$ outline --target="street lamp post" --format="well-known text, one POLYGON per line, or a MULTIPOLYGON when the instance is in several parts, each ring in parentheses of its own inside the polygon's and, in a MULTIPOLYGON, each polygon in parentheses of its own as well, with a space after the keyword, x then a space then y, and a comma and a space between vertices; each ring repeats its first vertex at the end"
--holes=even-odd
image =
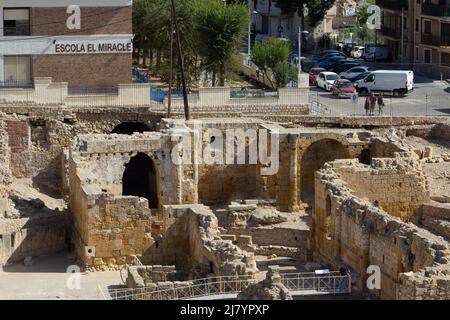
POLYGON ((302 29, 302 23, 301 19, 299 19, 299 23, 298 42, 298 87, 300 87, 301 81, 302 72, 301 67, 301 54, 302 38, 302 34, 308 34, 309 32, 305 30, 303 32, 302 29))

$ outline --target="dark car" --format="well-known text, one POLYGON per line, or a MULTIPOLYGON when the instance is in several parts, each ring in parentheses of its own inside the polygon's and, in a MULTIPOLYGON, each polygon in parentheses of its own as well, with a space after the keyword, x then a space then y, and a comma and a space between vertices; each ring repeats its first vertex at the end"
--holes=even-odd
POLYGON ((341 52, 327 52, 325 53, 321 53, 317 55, 314 56, 314 58, 318 59, 334 57, 347 57, 341 52))
POLYGON ((345 59, 341 60, 336 61, 334 64, 333 64, 329 66, 329 68, 330 70, 335 68, 340 65, 351 63, 357 63, 353 60, 345 59))
POLYGON ((329 70, 338 74, 342 72, 344 72, 353 67, 361 65, 358 63, 345 63, 336 67, 331 70, 329 70))
POLYGON ((338 61, 343 61, 346 59, 342 57, 335 57, 333 58, 323 59, 319 60, 317 66, 320 67, 325 68, 328 70, 329 70, 330 66, 335 64, 336 63, 340 62, 338 61))
POLYGON ((361 73, 360 74, 354 77, 350 78, 348 78, 348 80, 354 83, 355 82, 359 80, 363 79, 368 76, 371 72, 369 71, 361 73))
POLYGON ((320 57, 330 54, 336 54, 343 55, 343 53, 337 50, 324 50, 314 56, 319 57, 320 57))
POLYGON ((301 62, 301 67, 304 72, 309 73, 310 69, 318 66, 318 61, 316 60, 306 59, 302 59, 301 62))

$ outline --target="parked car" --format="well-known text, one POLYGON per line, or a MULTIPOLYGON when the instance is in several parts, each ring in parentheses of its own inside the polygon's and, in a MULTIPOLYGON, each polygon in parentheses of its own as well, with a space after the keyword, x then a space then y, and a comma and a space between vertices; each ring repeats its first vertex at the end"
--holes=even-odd
POLYGON ((340 73, 339 72, 339 76, 343 79, 346 79, 354 77, 360 74, 368 71, 368 67, 364 66, 356 66, 340 73))
POLYGON ((364 72, 354 77, 348 78, 347 79, 354 83, 355 82, 362 79, 366 78, 371 72, 369 71, 365 72, 364 72))
POLYGON ((372 92, 382 92, 391 93, 395 96, 403 96, 405 95, 414 89, 414 71, 382 70, 378 70, 370 73, 366 78, 359 80, 355 82, 355 86, 358 91, 363 94, 368 94, 372 92))
POLYGON ((338 75, 336 73, 330 72, 320 72, 317 78, 317 87, 321 88, 327 91, 330 91, 335 81, 340 79, 338 75))
POLYGON ((360 66, 360 64, 356 62, 345 62, 329 70, 338 74, 339 74, 348 70, 351 68, 358 66, 360 66))
POLYGON ((321 57, 319 56, 324 56, 328 54, 338 54, 343 55, 343 53, 337 50, 324 50, 314 56, 321 57))
POLYGON ((318 66, 318 62, 317 60, 307 59, 302 59, 301 62, 301 67, 304 72, 309 73, 310 69, 318 66))
POLYGON ((319 59, 335 57, 347 57, 342 52, 332 51, 334 52, 329 51, 331 52, 321 52, 321 53, 314 56, 314 58, 319 59))
POLYGON ((312 67, 309 73, 309 81, 310 85, 311 85, 315 86, 317 83, 317 78, 320 73, 326 71, 326 69, 319 67, 312 67))
POLYGON ((351 63, 357 63, 353 60, 347 59, 343 60, 339 60, 334 63, 327 68, 331 71, 333 71, 331 70, 341 65, 351 63))
POLYGON ((374 44, 367 44, 365 45, 364 54, 364 60, 367 61, 388 61, 389 59, 389 50, 387 46, 386 45, 374 44))
POLYGON ((355 94, 357 93, 357 92, 352 82, 346 79, 339 79, 341 80, 336 80, 331 88, 332 94, 338 97, 351 97, 355 94))
POLYGON ((329 67, 340 61, 345 61, 346 59, 342 57, 334 57, 336 58, 332 58, 319 60, 317 66, 320 67, 327 69, 331 68, 329 67))

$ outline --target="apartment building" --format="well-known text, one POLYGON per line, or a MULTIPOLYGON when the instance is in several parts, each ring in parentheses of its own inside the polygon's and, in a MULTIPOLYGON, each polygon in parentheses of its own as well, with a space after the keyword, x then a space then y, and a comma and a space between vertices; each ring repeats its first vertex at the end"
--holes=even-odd
POLYGON ((382 27, 381 32, 389 48, 394 61, 402 61, 406 63, 414 63, 416 68, 425 71, 439 77, 441 72, 445 75, 450 76, 450 0, 376 0, 377 5, 381 7, 382 11, 382 27), (401 46, 403 42, 403 51, 401 46))
POLYGON ((131 75, 132 59, 132 0, 127 0, 0 0, 0 84, 6 86, 25 85, 33 82, 35 77, 51 77, 53 82, 67 82, 69 87, 86 87, 115 86, 120 83, 130 83, 132 79, 131 75))
MULTIPOLYGON (((300 20, 296 12, 291 12, 287 14, 283 14, 280 8, 276 7, 276 0, 249 0, 252 12, 252 22, 255 24, 258 34, 265 35, 269 37, 283 37, 291 40, 292 44, 298 42, 298 35, 300 20)), ((309 40, 317 40, 324 34, 331 34, 336 23, 337 22, 342 24, 341 18, 345 16, 347 11, 343 9, 343 3, 354 2, 349 0, 340 0, 328 11, 322 22, 318 24, 315 28, 310 27, 307 22, 305 25, 305 29, 310 32, 309 40)), ((345 17, 349 22, 354 22, 354 17, 345 17)))

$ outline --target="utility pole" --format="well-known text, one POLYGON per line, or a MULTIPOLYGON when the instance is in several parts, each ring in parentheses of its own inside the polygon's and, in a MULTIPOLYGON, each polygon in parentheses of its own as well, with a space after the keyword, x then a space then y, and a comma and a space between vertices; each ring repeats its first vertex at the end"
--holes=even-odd
POLYGON ((299 23, 298 42, 298 87, 300 87, 301 81, 301 54, 302 36, 302 18, 299 18, 299 23))
POLYGON ((400 61, 401 61, 401 65, 403 65, 404 51, 404 7, 402 7, 401 16, 401 46, 400 50, 401 54, 400 61))
POLYGON ((170 65, 169 82, 168 103, 167 119, 171 117, 171 112, 172 92, 173 71, 173 44, 174 26, 174 22, 175 18, 173 10, 173 8, 171 8, 171 24, 170 33, 171 31, 170 38, 170 65))
POLYGON ((251 33, 252 15, 251 4, 251 0, 248 0, 248 10, 249 16, 248 33, 248 53, 247 51, 249 58, 251 54, 251 33))
POLYGON ((184 108, 185 114, 185 118, 186 120, 190 120, 189 106, 188 101, 186 85, 185 76, 184 60, 183 57, 181 45, 179 28, 176 13, 176 9, 175 0, 171 0, 173 16, 174 20, 175 29, 177 38, 178 50, 179 58, 180 60, 181 76, 183 91, 184 108))

